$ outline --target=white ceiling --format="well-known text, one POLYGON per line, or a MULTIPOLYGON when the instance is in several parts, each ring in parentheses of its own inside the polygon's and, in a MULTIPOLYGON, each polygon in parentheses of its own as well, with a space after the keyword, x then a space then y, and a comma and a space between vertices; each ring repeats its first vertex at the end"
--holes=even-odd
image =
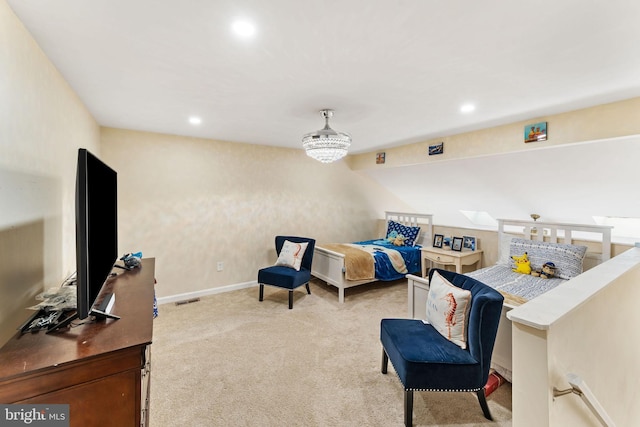
POLYGON ((640 96, 640 0, 583 1, 575 0, 506 1, 416 0, 375 1, 369 0, 160 0, 6 0, 101 125, 105 126, 267 145, 301 148, 301 135, 324 126, 319 110, 332 107, 336 112, 331 124, 334 129, 352 134, 352 153, 364 152, 613 101, 640 96), (232 20, 241 17, 254 21, 258 31, 253 39, 238 39, 231 31, 232 20), (469 101, 478 107, 472 114, 460 114, 459 107, 469 101), (199 126, 189 125, 188 118, 193 115, 203 118, 199 126))

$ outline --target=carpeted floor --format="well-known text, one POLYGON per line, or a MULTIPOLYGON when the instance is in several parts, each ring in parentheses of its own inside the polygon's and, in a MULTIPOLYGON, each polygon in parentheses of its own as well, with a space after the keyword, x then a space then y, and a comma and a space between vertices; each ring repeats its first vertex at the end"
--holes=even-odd
MULTIPOLYGON (((287 309, 287 291, 265 286, 265 300, 259 303, 257 287, 205 297, 198 302, 178 306, 170 304, 160 306, 160 316, 155 320, 152 357, 150 423, 152 427, 179 426, 403 426, 403 389, 390 364, 387 376, 380 373, 382 347, 379 341, 379 322, 383 317, 407 317, 407 286, 405 280, 384 284, 370 284, 347 290, 344 304, 337 303, 337 289, 315 279, 311 284, 311 296, 302 287, 294 292, 294 309, 287 309)), ((414 396, 414 426, 511 426, 511 387, 507 382, 490 395, 487 401, 496 422, 486 421, 474 393, 450 393, 416 392, 414 396)))

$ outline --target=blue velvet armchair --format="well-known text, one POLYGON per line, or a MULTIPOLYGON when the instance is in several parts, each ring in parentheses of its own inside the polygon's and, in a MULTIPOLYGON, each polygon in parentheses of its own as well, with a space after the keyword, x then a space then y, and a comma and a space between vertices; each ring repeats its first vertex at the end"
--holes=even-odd
POLYGON ((386 375, 389 358, 405 390, 404 399, 405 426, 412 426, 413 391, 475 391, 485 417, 492 420, 484 391, 484 387, 488 379, 492 354, 504 299, 502 295, 494 289, 474 279, 461 274, 439 269, 431 269, 429 276, 430 282, 435 271, 452 284, 471 293, 467 332, 467 348, 463 349, 440 334, 433 326, 416 319, 382 319, 380 335, 383 348, 382 357, 382 373, 386 375))
POLYGON ((275 241, 276 251, 279 256, 286 240, 295 243, 308 243, 302 259, 299 271, 287 266, 276 265, 260 269, 258 273, 259 293, 259 301, 263 301, 264 293, 264 285, 269 285, 278 287, 289 290, 289 309, 293 309, 293 290, 299 286, 306 285, 307 294, 311 294, 309 286, 309 282, 311 278, 311 269, 315 243, 315 239, 303 237, 289 236, 276 236, 275 241))

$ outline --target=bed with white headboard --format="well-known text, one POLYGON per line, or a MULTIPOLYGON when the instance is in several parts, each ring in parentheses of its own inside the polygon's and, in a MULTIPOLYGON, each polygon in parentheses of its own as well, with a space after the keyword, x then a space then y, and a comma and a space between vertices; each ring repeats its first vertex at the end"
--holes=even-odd
MULTIPOLYGON (((503 376, 511 382, 512 357, 511 324, 505 314, 515 307, 525 303, 545 292, 566 282, 581 273, 611 258, 611 226, 606 226, 500 219, 498 223, 498 248, 499 258, 496 264, 466 274, 498 290, 505 298, 502 315, 492 358, 492 366, 503 376), (520 256, 526 251, 533 270, 539 270, 545 262, 552 262, 556 265, 555 278, 536 277, 515 272, 512 256, 520 256)), ((411 317, 424 319, 426 315, 426 296, 428 292, 428 282, 425 278, 409 275, 408 279, 409 285, 409 313, 411 317)))
POLYGON ((421 270, 420 264, 421 260, 420 251, 421 246, 431 241, 432 231, 432 214, 422 214, 398 212, 385 212, 385 235, 376 239, 368 241, 351 243, 335 243, 325 244, 317 243, 315 247, 312 268, 312 275, 338 288, 338 296, 340 304, 344 302, 345 289, 382 280, 396 280, 403 277, 407 274, 418 274, 421 270), (378 262, 379 258, 375 258, 375 272, 370 271, 363 273, 359 272, 358 263, 354 257, 359 256, 365 262, 374 263, 372 256, 378 257, 382 249, 391 251, 390 259, 396 259, 400 255, 406 260, 407 271, 403 273, 400 267, 397 272, 391 271, 391 275, 383 274, 377 269, 379 264, 386 264, 378 262), (410 245, 399 245, 387 244, 390 236, 400 235, 404 230, 406 235, 417 233, 410 245), (358 253, 363 251, 369 252, 369 259, 358 253), (394 231, 400 229, 400 233, 394 231))

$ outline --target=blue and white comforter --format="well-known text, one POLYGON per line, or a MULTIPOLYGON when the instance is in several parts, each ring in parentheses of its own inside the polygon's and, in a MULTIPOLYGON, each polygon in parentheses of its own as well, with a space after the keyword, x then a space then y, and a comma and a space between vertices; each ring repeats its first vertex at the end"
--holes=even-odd
POLYGON ((406 274, 415 274, 421 272, 421 246, 396 246, 384 240, 367 240, 350 244, 372 254, 375 266, 375 278, 384 281, 389 281, 404 278, 406 274))

